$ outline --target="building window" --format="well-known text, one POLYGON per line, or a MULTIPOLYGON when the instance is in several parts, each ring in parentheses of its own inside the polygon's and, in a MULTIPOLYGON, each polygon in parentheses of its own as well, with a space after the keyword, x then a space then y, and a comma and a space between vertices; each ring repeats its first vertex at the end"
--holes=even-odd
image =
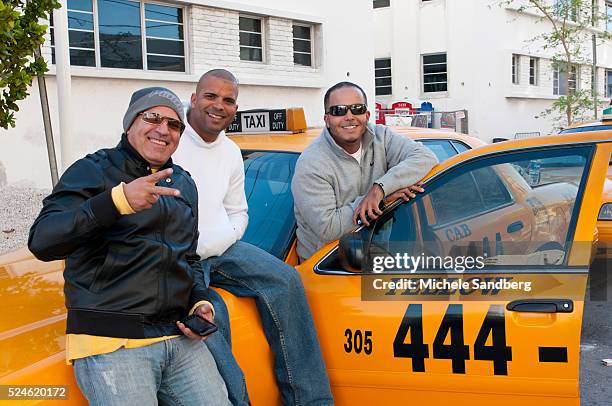
MULTIPOLYGON (((183 13, 182 8, 129 0, 68 0, 68 24, 70 63, 76 66, 84 66, 185 72, 185 55, 183 13)), ((52 63, 55 63, 55 50, 53 20, 50 16, 52 63)))
POLYGON ((391 95, 392 93, 391 63, 391 58, 385 58, 383 59, 375 59, 375 95, 391 95))
POLYGON ((180 71, 185 71, 184 45, 183 28, 183 17, 180 8, 145 3, 145 14, 147 65, 149 70, 180 71))
POLYGON ((263 52, 262 29, 262 20, 258 18, 246 17, 239 17, 240 54, 240 59, 250 61, 263 61, 263 52))
POLYGON ((577 66, 573 64, 569 70, 569 79, 566 85, 566 80, 568 76, 566 65, 562 64, 553 69, 553 95, 568 95, 568 85, 570 94, 571 93, 575 92, 578 87, 578 83, 577 66))
POLYGON ((138 69, 143 69, 142 41, 141 12, 141 4, 127 0, 97 0, 100 44, 100 61, 102 67, 138 69))
POLYGON ((612 31, 612 1, 606 1, 606 30, 608 31, 612 31))
POLYGON ((440 54, 422 55, 423 77, 423 92, 440 92, 447 91, 447 58, 446 53, 438 53, 440 54))
POLYGON ((539 59, 537 58, 532 57, 530 58, 529 59, 529 84, 532 85, 537 86, 538 84, 539 68, 539 59))
POLYGON ((520 60, 520 56, 515 54, 512 54, 512 83, 515 84, 519 84, 519 72, 520 60))
POLYGON ((373 7, 374 9, 378 8, 389 7, 390 5, 390 0, 373 0, 373 7))
POLYGON ((605 93, 606 97, 611 98, 612 98, 612 70, 606 70, 605 73, 605 93))
POLYGON ((576 0, 554 0, 553 7, 554 12, 560 19, 564 20, 566 19, 570 21, 576 22, 578 19, 579 4, 574 1, 576 0))
MULTIPOLYGON (((93 5, 91 0, 87 1, 70 1, 67 8, 68 16, 68 25, 69 47, 70 61, 71 65, 84 66, 96 66, 95 50, 95 44, 94 40, 95 36, 94 27, 93 5)), ((54 30, 53 13, 50 13, 50 24, 52 63, 55 64, 55 53, 54 30)))
POLYGON ((294 64, 308 66, 312 66, 312 26, 293 24, 293 54, 294 64))

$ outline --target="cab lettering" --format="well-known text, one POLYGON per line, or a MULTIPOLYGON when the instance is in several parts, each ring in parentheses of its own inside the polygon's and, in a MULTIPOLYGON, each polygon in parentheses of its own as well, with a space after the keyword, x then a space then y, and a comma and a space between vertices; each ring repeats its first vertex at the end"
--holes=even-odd
POLYGON ((467 238, 473 234, 467 224, 462 224, 460 225, 451 227, 445 230, 446 238, 450 241, 456 241, 467 238))
POLYGON ((258 112, 256 113, 242 113, 241 117, 242 123, 242 128, 243 132, 256 131, 270 131, 269 120, 269 112, 258 112))

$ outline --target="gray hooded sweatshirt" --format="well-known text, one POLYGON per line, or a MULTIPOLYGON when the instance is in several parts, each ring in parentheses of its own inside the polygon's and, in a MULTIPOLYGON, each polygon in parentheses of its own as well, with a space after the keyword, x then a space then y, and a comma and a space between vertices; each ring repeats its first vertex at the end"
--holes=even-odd
POLYGON ((433 153, 423 145, 396 133, 389 127, 382 125, 368 124, 362 140, 362 150, 361 163, 351 156, 334 141, 326 127, 322 133, 301 155, 297 162, 292 184, 297 224, 297 253, 302 260, 308 258, 327 243, 337 239, 354 228, 352 217, 355 209, 371 188, 375 182, 381 183, 386 196, 401 188, 414 184, 424 177, 438 161, 433 153))

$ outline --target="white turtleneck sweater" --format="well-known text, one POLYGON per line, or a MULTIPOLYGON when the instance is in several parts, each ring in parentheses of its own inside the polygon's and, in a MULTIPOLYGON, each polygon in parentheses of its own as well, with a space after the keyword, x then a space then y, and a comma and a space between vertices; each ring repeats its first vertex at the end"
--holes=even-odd
POLYGON ((185 120, 186 128, 180 140, 178 149, 172 157, 173 161, 189 172, 194 180, 198 190, 199 237, 197 251, 202 259, 223 254, 228 248, 243 236, 248 224, 248 209, 244 186, 244 166, 240 148, 223 133, 222 131, 214 142, 206 143, 185 120))

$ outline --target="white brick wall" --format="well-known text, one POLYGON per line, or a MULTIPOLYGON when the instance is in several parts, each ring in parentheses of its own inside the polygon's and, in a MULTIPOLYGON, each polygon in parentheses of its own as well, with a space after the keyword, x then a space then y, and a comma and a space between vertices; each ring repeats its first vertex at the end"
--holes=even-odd
MULTIPOLYGON (((260 77, 268 77, 272 75, 298 80, 309 79, 315 80, 320 77, 321 72, 319 68, 294 65, 293 58, 293 35, 292 20, 278 17, 262 17, 262 25, 264 49, 264 62, 244 61, 240 60, 239 28, 239 19, 240 13, 238 11, 199 6, 192 6, 190 10, 191 22, 188 36, 191 40, 192 73, 198 75, 212 68, 227 68, 237 75, 239 79, 244 75, 260 77)), ((316 54, 316 47, 321 45, 313 42, 313 61, 316 54)))
POLYGON ((238 13, 236 12, 204 7, 190 7, 190 21, 188 33, 188 37, 191 41, 191 47, 188 52, 192 55, 192 73, 204 72, 209 66, 216 65, 230 69, 239 65, 240 61, 239 54, 239 47, 232 45, 238 43, 239 39, 238 24, 238 13))

